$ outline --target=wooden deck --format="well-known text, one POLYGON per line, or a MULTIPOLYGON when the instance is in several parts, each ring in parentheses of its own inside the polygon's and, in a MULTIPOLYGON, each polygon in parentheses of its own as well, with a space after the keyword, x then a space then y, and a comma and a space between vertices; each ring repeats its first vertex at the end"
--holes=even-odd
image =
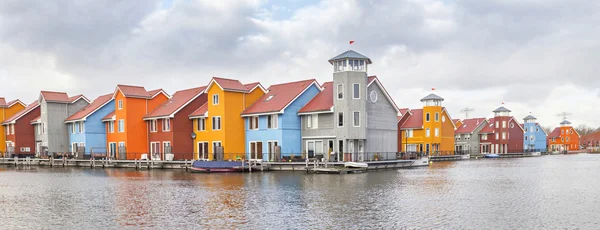
POLYGON ((31 158, 0 158, 0 165, 27 166, 54 167, 77 167, 100 168, 134 168, 139 170, 160 169, 176 169, 189 170, 192 165, 193 161, 173 161, 129 160, 94 159, 89 159, 85 160, 79 159, 69 159, 65 158, 59 159, 47 158, 49 159, 31 158))

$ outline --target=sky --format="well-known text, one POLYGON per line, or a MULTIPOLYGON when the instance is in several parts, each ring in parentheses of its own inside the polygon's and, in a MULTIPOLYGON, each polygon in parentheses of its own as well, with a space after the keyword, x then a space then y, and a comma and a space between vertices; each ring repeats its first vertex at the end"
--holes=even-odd
POLYGON ((556 114, 569 111, 568 119, 575 125, 600 126, 600 82, 597 74, 600 68, 600 1, 574 0, 344 0, 281 0, 277 1, 251 0, 206 1, 202 0, 88 0, 66 1, 26 0, 3 0, 0 12, 0 95, 10 101, 17 98, 27 103, 36 100, 41 90, 64 91, 70 95, 83 94, 90 99, 113 92, 117 84, 139 85, 151 89, 162 88, 171 94, 178 90, 206 85, 213 76, 238 79, 244 83, 259 81, 266 87, 273 84, 313 78, 321 83, 332 80, 332 67, 326 60, 351 48, 373 60, 368 75, 377 75, 399 107, 421 108, 421 99, 433 91, 445 99, 444 103, 453 118, 464 118, 462 108, 473 108, 470 117, 491 117, 494 109, 503 105, 519 120, 531 113, 544 126, 558 126, 563 119, 556 114))

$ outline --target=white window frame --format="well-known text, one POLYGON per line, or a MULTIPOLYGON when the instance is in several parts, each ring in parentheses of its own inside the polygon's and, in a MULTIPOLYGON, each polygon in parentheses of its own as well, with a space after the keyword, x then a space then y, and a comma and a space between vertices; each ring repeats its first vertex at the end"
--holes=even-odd
POLYGON ((482 134, 481 136, 481 140, 487 140, 487 136, 489 135, 486 134, 482 134))
POLYGON ((427 113, 426 114, 425 118, 426 122, 430 122, 431 118, 430 120, 430 113, 429 112, 427 113))
POLYGON ((353 83, 353 90, 352 88, 353 93, 352 98, 355 100, 359 100, 361 95, 360 94, 360 90, 361 88, 359 83, 353 83), (358 92, 358 97, 356 97, 356 95, 358 92))
POLYGON ((208 156, 210 148, 210 144, 209 141, 198 141, 197 144, 197 148, 198 158, 202 160, 210 159, 208 157, 208 156), (207 147, 206 152, 206 156, 204 156, 204 152, 203 154, 201 150, 201 145, 202 147, 205 142, 207 147))
POLYGON ((507 124, 506 121, 502 121, 502 128, 507 128, 507 124))
POLYGON ((118 110, 122 110, 123 108, 123 100, 118 100, 117 105, 118 110))
POLYGON ((505 140, 507 136, 506 133, 507 132, 502 132, 502 140, 505 140))
POLYGON ((150 143, 150 154, 152 155, 156 154, 160 154, 161 152, 161 143, 158 141, 153 141, 151 142, 150 143), (158 146, 158 148, 155 147, 158 146))
POLYGON ((499 135, 500 137, 499 133, 495 133, 495 139, 498 140, 499 140, 499 135))
POLYGON ((150 120, 150 132, 157 132, 157 120, 150 120))
POLYGON ((170 131, 170 127, 171 127, 170 123, 170 118, 163 118, 162 121, 162 130, 163 132, 167 132, 170 131))
POLYGON ((220 97, 219 99, 219 94, 213 94, 212 97, 212 104, 215 105, 219 105, 219 101, 220 97))
POLYGON ((252 117, 248 117, 248 124, 249 130, 258 130, 259 128, 259 116, 250 116, 252 117))
POLYGON ((344 121, 345 119, 344 113, 342 112, 338 112, 335 120, 337 121, 337 127, 344 127, 345 123, 344 121), (340 123, 340 114, 342 119, 341 120, 341 126, 340 123))
POLYGON ((118 122, 118 126, 117 128, 119 133, 124 133, 125 131, 125 120, 123 119, 119 119, 118 122))
POLYGON ((206 119, 204 118, 199 118, 197 119, 196 130, 199 131, 206 131, 206 119))
POLYGON ((278 114, 273 114, 271 115, 267 115, 267 129, 278 129, 278 114))
POLYGON ((84 121, 80 121, 79 124, 79 133, 85 133, 85 128, 84 121))
POLYGON ((414 130, 412 129, 407 129, 405 132, 406 137, 408 138, 412 138, 414 135, 414 130))
POLYGON ((430 137, 430 128, 426 128, 426 137, 430 137))
POLYGON ((211 142, 212 154, 215 154, 216 152, 216 147, 218 147, 214 145, 217 144, 219 145, 217 146, 222 146, 222 142, 220 141, 213 141, 211 142))
POLYGON ((342 84, 337 84, 336 89, 336 96, 337 100, 343 100, 344 98, 344 85, 342 84), (341 89, 341 95, 340 92, 340 87, 341 89))
POLYGON ((71 134, 75 134, 76 132, 76 122, 72 123, 71 124, 71 134))
POLYGON ((172 147, 170 141, 163 141, 161 146, 162 148, 162 153, 165 154, 166 154, 166 147, 171 147, 171 155, 173 151, 172 152, 172 147))
POLYGON ((499 121, 496 121, 495 123, 495 127, 498 128, 499 128, 499 121))
POLYGON ((108 129, 109 133, 114 133, 114 131, 115 121, 109 121, 108 124, 108 129))
POLYGON ((361 127, 360 114, 360 112, 358 111, 353 111, 353 127, 361 127), (356 117, 358 114, 358 126, 356 123, 357 119, 356 117))
POLYGON ((211 119, 211 126, 212 130, 220 130, 222 129, 222 125, 221 116, 213 116, 211 119), (218 127, 216 128, 215 124, 218 124, 218 127), (217 121, 219 122, 214 122, 217 121))
POLYGON ((439 114, 437 111, 435 114, 435 122, 439 122, 439 114))
POLYGON ((435 137, 439 137, 439 128, 435 128, 434 131, 434 133, 435 137))

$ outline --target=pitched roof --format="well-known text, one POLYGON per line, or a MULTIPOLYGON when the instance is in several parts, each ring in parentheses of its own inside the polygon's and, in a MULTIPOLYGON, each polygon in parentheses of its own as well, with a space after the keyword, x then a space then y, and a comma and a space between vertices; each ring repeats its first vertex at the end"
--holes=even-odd
POLYGON ((30 121, 31 124, 36 124, 40 122, 41 116, 42 115, 39 116, 35 118, 30 121))
POLYGON ((568 125, 573 124, 567 120, 562 121, 560 124, 563 125, 568 125))
POLYGON ((100 96, 93 101, 89 104, 66 119, 64 120, 67 121, 73 121, 85 119, 94 112, 96 111, 112 100, 112 94, 106 94, 108 95, 104 95, 100 96))
POLYGON ((441 97, 433 93, 430 94, 420 100, 422 102, 426 100, 439 100, 444 101, 444 98, 441 97))
POLYGON ((115 90, 115 94, 117 90, 121 91, 125 97, 140 98, 144 98, 149 99, 154 97, 160 93, 164 93, 168 98, 170 96, 162 89, 157 89, 149 91, 147 91, 144 87, 140 86, 124 85, 118 84, 115 90))
POLYGON ((0 97, 0 108, 2 108, 7 107, 7 105, 6 101, 4 97, 0 97))
POLYGON ((411 111, 411 113, 405 122, 401 125, 401 129, 421 129, 423 126, 423 110, 421 109, 414 109, 409 111, 411 111))
POLYGON ((101 119, 103 120, 101 121, 107 121, 112 120, 113 117, 115 117, 115 111, 114 111, 110 113, 101 119))
POLYGON ((463 124, 457 128, 455 132, 457 134, 466 134, 473 133, 477 127, 478 127, 485 123, 483 122, 487 119, 485 118, 473 118, 469 119, 462 120, 463 124))
POLYGON ((293 82, 281 84, 273 85, 268 88, 268 92, 260 98, 253 104, 242 113, 242 115, 248 115, 255 114, 279 112, 283 110, 313 84, 319 86, 315 79, 306 80, 293 82))
POLYGON ((164 102, 143 118, 153 118, 171 116, 173 115, 185 106, 202 94, 203 94, 206 87, 202 86, 203 87, 199 87, 183 90, 177 91, 170 99, 164 102))
POLYGON ((597 132, 596 132, 582 136, 581 141, 582 144, 587 144, 593 141, 594 141, 594 143, 600 141, 600 131, 599 131, 597 132))
POLYGON ((385 88, 381 83, 377 77, 378 76, 369 76, 368 79, 367 83, 368 82, 367 86, 369 86, 373 83, 377 83, 384 95, 392 105, 398 114, 399 112, 400 114, 400 110, 399 108, 393 99, 389 94, 385 88))
MULTIPOLYGON (((458 121, 462 121, 459 119, 452 119, 452 122, 456 124, 458 121)), ((463 122, 464 122, 464 121, 463 120, 463 122)))
POLYGON ((529 115, 525 117, 522 119, 525 120, 537 119, 537 118, 531 115, 529 115))
POLYGON ((406 114, 410 109, 408 108, 401 108, 400 110, 400 114, 401 116, 405 116, 406 114))
POLYGON ((25 108, 26 106, 26 104, 25 104, 18 99, 14 100, 13 100, 9 102, 7 102, 7 106, 9 107, 13 106, 13 105, 18 103, 24 106, 25 108))
POLYGON ((299 115, 301 113, 328 112, 329 112, 333 106, 333 82, 325 82, 322 86, 323 90, 314 97, 304 106, 298 111, 299 115))
POLYGON ((492 133, 494 132, 494 128, 493 126, 495 122, 495 118, 491 118, 489 119, 488 120, 488 125, 486 125, 481 131, 480 129, 480 133, 492 133))
POLYGON ((23 116, 27 114, 39 106, 39 104, 37 100, 30 104, 24 109, 18 112, 4 121, 2 124, 14 123, 17 120, 23 116))
POLYGON ((213 77, 207 87, 206 90, 208 90, 210 86, 214 83, 216 83, 219 87, 225 91, 229 91, 246 92, 248 91, 247 87, 242 84, 239 80, 216 77, 213 77))
POLYGON ((362 59, 367 61, 367 64, 372 64, 372 63, 371 59, 359 53, 352 50, 348 50, 328 60, 332 65, 334 61, 351 58, 352 59, 362 59))
POLYGON ((493 111, 491 112, 510 112, 512 111, 508 109, 502 106, 493 111))
POLYGON ((48 102, 53 102, 68 103, 72 102, 72 99, 64 92, 57 92, 45 91, 41 91, 41 93, 40 95, 48 102))
POLYGON ((190 118, 204 117, 208 111, 208 103, 205 103, 189 115, 190 118))
POLYGON ((560 137, 560 128, 558 127, 554 129, 548 136, 548 138, 556 138, 560 137))

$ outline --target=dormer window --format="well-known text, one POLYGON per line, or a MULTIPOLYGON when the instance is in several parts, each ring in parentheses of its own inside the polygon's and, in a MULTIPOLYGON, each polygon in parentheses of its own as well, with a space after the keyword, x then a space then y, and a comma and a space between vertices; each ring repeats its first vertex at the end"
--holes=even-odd
POLYGON ((274 96, 275 95, 269 95, 265 100, 265 102, 267 102, 271 100, 274 96))

